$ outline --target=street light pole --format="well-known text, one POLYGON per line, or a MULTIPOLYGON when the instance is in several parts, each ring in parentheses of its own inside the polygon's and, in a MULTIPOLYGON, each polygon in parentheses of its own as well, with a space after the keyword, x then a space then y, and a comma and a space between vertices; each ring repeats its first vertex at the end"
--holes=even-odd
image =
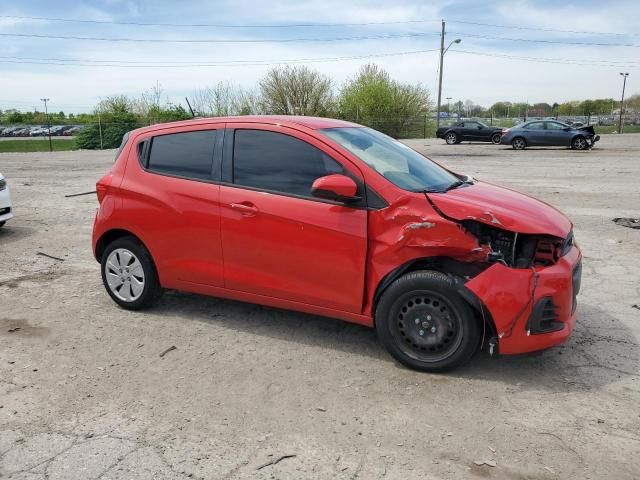
POLYGON ((622 134, 623 126, 623 122, 624 96, 626 84, 626 79, 629 74, 630 73, 626 73, 620 72, 620 75, 623 76, 623 85, 621 101, 620 107, 619 122, 619 134, 622 134))
POLYGON ((436 128, 437 130, 440 125, 440 120, 441 98, 442 90, 443 68, 443 62, 444 56, 453 43, 461 43, 461 39, 456 39, 450 43, 446 49, 444 48, 445 34, 445 24, 444 20, 442 21, 441 36, 440 61, 439 76, 438 98, 437 101, 436 128))
POLYGON ((453 98, 451 97, 446 97, 447 102, 447 106, 449 117, 451 116, 450 105, 450 100, 453 98))
POLYGON ((48 130, 48 138, 49 142, 50 152, 52 152, 51 128, 48 112, 47 103, 51 99, 47 98, 42 98, 40 99, 43 103, 44 101, 45 112, 47 120, 48 130))

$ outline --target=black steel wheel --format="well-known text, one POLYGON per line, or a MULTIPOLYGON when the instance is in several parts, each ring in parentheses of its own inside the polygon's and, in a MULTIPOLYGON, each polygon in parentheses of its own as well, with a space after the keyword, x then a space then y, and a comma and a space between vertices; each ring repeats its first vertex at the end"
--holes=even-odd
POLYGON ((439 372, 454 368, 467 362, 477 350, 480 342, 479 323, 467 302, 459 295, 447 276, 439 272, 419 271, 402 276, 385 290, 376 310, 376 327, 378 334, 386 348, 396 359, 405 365, 415 369, 431 372, 439 372))
POLYGON ((494 133, 491 137, 491 139, 492 143, 497 144, 499 144, 501 140, 501 134, 499 133, 494 133))

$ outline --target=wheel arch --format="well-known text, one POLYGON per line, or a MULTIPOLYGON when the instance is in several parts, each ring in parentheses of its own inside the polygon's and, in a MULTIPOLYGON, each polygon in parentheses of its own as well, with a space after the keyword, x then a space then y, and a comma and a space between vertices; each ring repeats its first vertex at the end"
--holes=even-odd
POLYGON ((373 298, 372 313, 373 324, 375 328, 376 316, 376 311, 381 297, 385 290, 398 278, 408 273, 423 270, 437 271, 447 275, 451 283, 462 297, 472 308, 478 320, 483 322, 485 331, 483 338, 483 343, 496 336, 497 332, 494 320, 489 310, 475 293, 465 287, 464 276, 475 276, 483 271, 483 267, 473 263, 459 261, 449 257, 441 256, 437 257, 425 257, 413 259, 397 267, 382 278, 376 288, 373 298))
POLYGON ((147 251, 149 251, 149 249, 139 236, 129 230, 116 228, 104 232, 100 237, 96 243, 94 254, 96 261, 101 262, 102 256, 108 245, 114 241, 120 238, 129 236, 134 238, 144 246, 147 251))

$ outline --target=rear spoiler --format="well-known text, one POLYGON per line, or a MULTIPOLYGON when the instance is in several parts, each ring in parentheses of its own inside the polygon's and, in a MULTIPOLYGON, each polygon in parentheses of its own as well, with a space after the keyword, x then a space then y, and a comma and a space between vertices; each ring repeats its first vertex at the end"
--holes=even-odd
POLYGON ((587 132, 592 135, 595 135, 595 131, 593 126, 589 125, 591 126, 586 126, 578 127, 577 130, 583 131, 587 132))

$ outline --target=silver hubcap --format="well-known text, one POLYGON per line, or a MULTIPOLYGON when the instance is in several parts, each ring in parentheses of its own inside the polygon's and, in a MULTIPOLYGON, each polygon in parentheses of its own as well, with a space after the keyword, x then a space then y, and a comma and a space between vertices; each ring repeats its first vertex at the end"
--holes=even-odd
POLYGON ((577 149, 584 149, 586 145, 586 141, 583 139, 580 138, 576 140, 575 143, 577 149))
POLYGON ((446 139, 447 143, 452 144, 456 142, 456 136, 453 134, 449 134, 446 139))
POLYGON ((118 298, 126 302, 131 302, 137 300, 141 295, 143 291, 145 278, 144 271, 140 262, 132 252, 124 248, 120 248, 113 251, 107 258, 105 276, 109 287, 112 293, 118 298))
POLYGON ((514 141, 514 145, 516 148, 517 149, 522 149, 524 146, 524 142, 522 140, 518 139, 519 140, 514 141))
POLYGON ((493 138, 492 142, 496 144, 500 143, 500 136, 498 135, 494 135, 493 138))

